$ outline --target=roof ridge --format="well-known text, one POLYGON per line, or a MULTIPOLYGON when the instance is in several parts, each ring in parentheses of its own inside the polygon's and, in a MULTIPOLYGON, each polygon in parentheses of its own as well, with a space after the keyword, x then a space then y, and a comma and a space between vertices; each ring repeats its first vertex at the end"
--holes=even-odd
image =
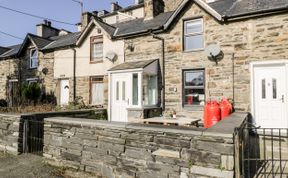
POLYGON ((100 18, 96 17, 94 17, 97 22, 100 22, 111 27, 116 29, 118 27, 116 27, 111 24, 109 24, 105 22, 100 18))
POLYGON ((28 33, 27 36, 35 37, 38 38, 50 41, 54 41, 49 39, 50 38, 45 38, 31 33, 28 33))

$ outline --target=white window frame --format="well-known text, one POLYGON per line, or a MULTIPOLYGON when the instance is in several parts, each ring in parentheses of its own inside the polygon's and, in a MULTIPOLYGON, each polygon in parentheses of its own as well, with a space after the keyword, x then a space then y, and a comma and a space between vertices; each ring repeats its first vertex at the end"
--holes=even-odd
POLYGON ((103 36, 93 36, 95 37, 91 37, 91 43, 90 41, 91 52, 90 52, 91 54, 90 63, 98 62, 103 61, 104 53, 104 41, 103 36), (94 56, 94 45, 96 44, 102 44, 102 52, 101 54, 103 55, 99 56, 94 56))
POLYGON ((39 79, 40 78, 29 78, 25 80, 28 82, 28 86, 29 85, 33 83, 38 83, 39 79))
POLYGON ((30 51, 29 63, 29 67, 30 69, 34 69, 38 67, 39 58, 38 57, 38 50, 35 48, 31 48, 30 51), (33 59, 35 59, 37 60, 37 65, 36 66, 32 66, 33 63, 32 62, 33 59), (35 51, 37 53, 37 57, 35 58, 32 56, 32 52, 35 51))
POLYGON ((195 18, 197 19, 190 20, 186 20, 184 21, 183 32, 183 51, 186 52, 196 51, 203 50, 205 48, 204 43, 205 45, 204 29, 204 22, 203 18, 195 18), (185 41, 186 37, 197 36, 199 35, 203 35, 203 42, 202 46, 204 47, 200 48, 192 49, 187 50, 186 48, 186 44, 185 41), (201 31, 187 34, 187 27, 186 29, 187 23, 189 23, 198 21, 200 20, 202 24, 202 26, 201 31))

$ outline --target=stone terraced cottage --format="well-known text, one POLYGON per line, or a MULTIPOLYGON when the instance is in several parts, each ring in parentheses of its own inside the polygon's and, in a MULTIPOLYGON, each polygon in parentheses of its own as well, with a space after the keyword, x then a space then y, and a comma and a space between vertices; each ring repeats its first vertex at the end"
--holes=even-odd
POLYGON ((58 42, 64 38, 71 37, 70 32, 63 30, 57 29, 51 26, 51 22, 46 21, 42 24, 38 24, 36 30, 37 28, 37 35, 32 34, 28 33, 23 42, 23 43, 13 46, 7 48, 6 52, 0 53, 0 62, 3 73, 1 77, 1 86, 0 99, 6 100, 9 106, 17 106, 20 102, 20 97, 21 93, 20 89, 22 84, 39 83, 42 89, 42 98, 49 95, 54 98, 56 87, 53 76, 54 72, 54 54, 50 52, 44 52, 42 51, 44 47, 51 43, 58 42))
MULTIPOLYGON (((149 108, 162 107, 169 113, 175 110, 178 116, 192 118, 203 118, 204 101, 214 99, 219 100, 225 97, 234 101, 235 110, 251 112, 255 118, 257 124, 263 127, 288 128, 287 111, 287 49, 288 45, 287 40, 287 8, 288 2, 284 0, 270 1, 266 0, 258 1, 241 0, 243 1, 219 0, 206 3, 200 0, 185 0, 173 11, 165 11, 165 2, 156 0, 151 2, 145 1, 145 19, 126 22, 125 35, 117 35, 122 32, 118 30, 114 37, 125 39, 125 63, 110 70, 111 77, 122 76, 118 87, 123 89, 123 74, 132 85, 127 90, 133 93, 127 98, 128 106, 122 108, 124 117, 123 121, 127 120, 125 110, 128 111, 128 118, 143 117, 143 111, 149 108), (205 49, 212 44, 218 44, 224 57, 217 63, 208 59, 205 49), (146 67, 151 71, 154 66, 154 72, 145 74, 146 67), (148 84, 142 82, 147 78, 148 84), (157 66, 155 61, 158 61, 158 74, 157 66), (150 23, 152 18, 154 22, 150 23)), ((114 113, 113 106, 114 93, 119 92, 112 78, 110 82, 111 88, 110 94, 111 100, 111 113, 114 113)), ((120 98, 126 93, 120 92, 120 98)))
MULTIPOLYGON (((16 52, 7 57, 8 48, 0 48, 1 66, 10 71, 3 72, 0 84, 7 87, 7 74, 20 72, 22 81, 41 81, 45 87, 47 92, 54 92, 58 104, 63 105, 72 101, 79 97, 87 104, 108 108, 110 120, 126 122, 135 119, 150 117, 162 110, 167 114, 175 111, 178 117, 195 118, 203 119, 203 110, 205 101, 222 99, 224 97, 231 99, 236 110, 251 112, 256 119, 256 123, 264 127, 288 127, 287 114, 287 42, 288 35, 286 30, 288 22, 287 9, 288 2, 284 0, 271 1, 267 0, 214 0, 210 1, 198 0, 145 0, 123 9, 118 3, 112 3, 111 12, 103 11, 83 14, 79 28, 79 32, 72 33, 52 27, 50 23, 39 26, 38 36, 28 34, 24 42, 19 49, 15 47, 16 52), (12 66, 18 63, 22 66, 29 66, 34 56, 33 48, 39 49, 38 67, 31 70, 27 67, 22 71, 3 66, 11 65, 9 60, 14 61, 12 66), (206 51, 212 46, 219 47, 222 54, 216 64, 206 51), (46 29, 49 36, 43 36, 43 29, 46 29)), ((5 98, 6 91, 1 87, 1 97, 5 98)))

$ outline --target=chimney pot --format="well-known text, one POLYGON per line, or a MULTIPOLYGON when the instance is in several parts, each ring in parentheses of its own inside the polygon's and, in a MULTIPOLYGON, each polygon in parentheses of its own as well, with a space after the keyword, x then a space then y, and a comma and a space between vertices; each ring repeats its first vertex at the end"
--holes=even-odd
POLYGON ((122 7, 117 3, 119 2, 115 2, 111 3, 111 11, 114 12, 120 10, 122 7))

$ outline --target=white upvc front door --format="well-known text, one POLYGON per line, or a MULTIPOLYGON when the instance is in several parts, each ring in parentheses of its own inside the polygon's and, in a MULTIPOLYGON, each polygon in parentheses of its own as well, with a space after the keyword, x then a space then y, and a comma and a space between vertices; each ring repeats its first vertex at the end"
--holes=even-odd
POLYGON ((254 113, 254 117, 257 125, 261 126, 263 128, 288 128, 287 109, 287 69, 286 65, 282 63, 283 64, 257 65, 253 66, 253 93, 254 113))
POLYGON ((112 74, 111 77, 112 81, 111 88, 111 111, 110 116, 111 114, 111 121, 120 122, 128 122, 128 114, 127 107, 129 106, 129 102, 131 102, 130 93, 131 95, 131 75, 123 73, 124 74, 112 74))
POLYGON ((69 80, 67 79, 62 79, 64 80, 60 80, 60 105, 68 105, 69 103, 69 80))

